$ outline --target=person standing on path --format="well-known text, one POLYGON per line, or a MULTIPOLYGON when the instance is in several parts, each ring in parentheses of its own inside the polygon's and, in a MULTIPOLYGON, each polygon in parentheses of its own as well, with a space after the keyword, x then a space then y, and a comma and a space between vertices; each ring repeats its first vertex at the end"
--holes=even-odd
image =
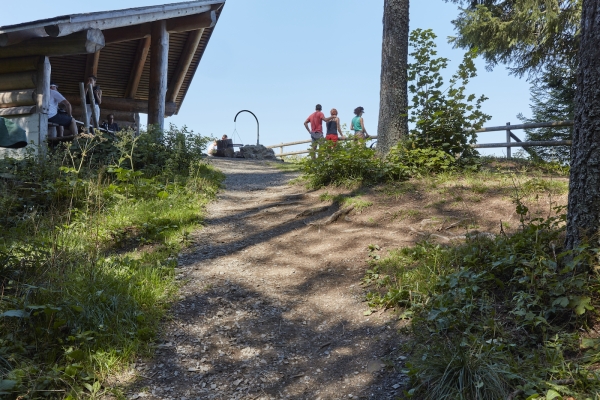
POLYGON ((322 121, 328 122, 333 118, 326 118, 322 112, 322 106, 318 103, 315 108, 317 110, 313 113, 305 120, 304 125, 307 130, 311 136, 312 142, 311 146, 313 150, 312 157, 315 158, 315 154, 314 152, 316 149, 318 140, 323 138, 323 134, 322 121), (310 122, 310 128, 308 127, 310 122))
POLYGON ((338 112, 334 107, 331 112, 331 119, 326 124, 327 130, 326 134, 325 139, 330 141, 337 142, 338 140, 338 132, 341 139, 345 139, 341 129, 341 125, 338 116, 338 112))
POLYGON ((355 117, 352 119, 351 126, 355 134, 355 138, 360 139, 365 139, 369 137, 369 136, 364 125, 364 121, 362 117, 364 111, 364 107, 357 107, 354 111, 355 117))

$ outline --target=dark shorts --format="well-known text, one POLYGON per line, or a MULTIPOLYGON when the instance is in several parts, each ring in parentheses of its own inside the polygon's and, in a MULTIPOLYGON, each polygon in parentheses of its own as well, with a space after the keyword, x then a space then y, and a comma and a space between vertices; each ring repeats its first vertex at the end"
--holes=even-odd
POLYGON ((56 115, 48 119, 48 121, 59 125, 60 126, 66 127, 70 126, 71 122, 73 118, 66 113, 57 113, 56 115))

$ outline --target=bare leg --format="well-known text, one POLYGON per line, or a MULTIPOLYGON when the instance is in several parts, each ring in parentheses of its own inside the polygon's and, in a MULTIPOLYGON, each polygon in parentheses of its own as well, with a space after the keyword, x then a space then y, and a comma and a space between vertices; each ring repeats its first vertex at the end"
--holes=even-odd
POLYGON ((62 137, 64 133, 64 127, 60 126, 57 126, 56 129, 57 137, 62 137))

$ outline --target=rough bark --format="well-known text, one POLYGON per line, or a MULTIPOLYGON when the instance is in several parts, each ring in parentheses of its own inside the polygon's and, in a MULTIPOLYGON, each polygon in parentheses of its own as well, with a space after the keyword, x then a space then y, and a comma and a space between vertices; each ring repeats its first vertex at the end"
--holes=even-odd
POLYGON ((377 148, 380 153, 385 154, 404 136, 408 133, 407 110, 408 103, 407 86, 407 70, 409 23, 409 0, 385 0, 384 6, 382 56, 380 107, 378 130, 378 141, 377 148))
POLYGON ((581 41, 579 53, 580 58, 575 99, 575 112, 568 205, 566 246, 569 250, 586 240, 593 240, 593 244, 597 244, 600 231, 600 45, 600 0, 583 0, 583 7, 581 29, 581 41))

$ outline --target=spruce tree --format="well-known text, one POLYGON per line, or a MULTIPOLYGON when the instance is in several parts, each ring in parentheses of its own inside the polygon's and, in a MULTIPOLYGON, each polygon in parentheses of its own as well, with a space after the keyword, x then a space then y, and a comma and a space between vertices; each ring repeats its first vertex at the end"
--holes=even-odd
POLYGON ((466 6, 453 22, 458 35, 450 40, 456 47, 468 49, 476 48, 478 52, 486 61, 490 69, 499 64, 505 64, 514 75, 521 76, 532 76, 544 74, 545 68, 572 65, 576 63, 579 37, 578 33, 581 15, 581 0, 446 0, 466 6))
MULTIPOLYGON (((531 89, 531 117, 525 117, 519 113, 518 118, 525 123, 531 123, 572 120, 574 113, 575 75, 571 68, 553 68, 545 71, 544 75, 533 81, 531 89)), ((569 127, 526 129, 526 141, 571 140, 573 128, 569 127)), ((529 153, 547 161, 555 161, 567 164, 570 160, 570 146, 560 146, 558 147, 537 147, 529 148, 529 153)))

